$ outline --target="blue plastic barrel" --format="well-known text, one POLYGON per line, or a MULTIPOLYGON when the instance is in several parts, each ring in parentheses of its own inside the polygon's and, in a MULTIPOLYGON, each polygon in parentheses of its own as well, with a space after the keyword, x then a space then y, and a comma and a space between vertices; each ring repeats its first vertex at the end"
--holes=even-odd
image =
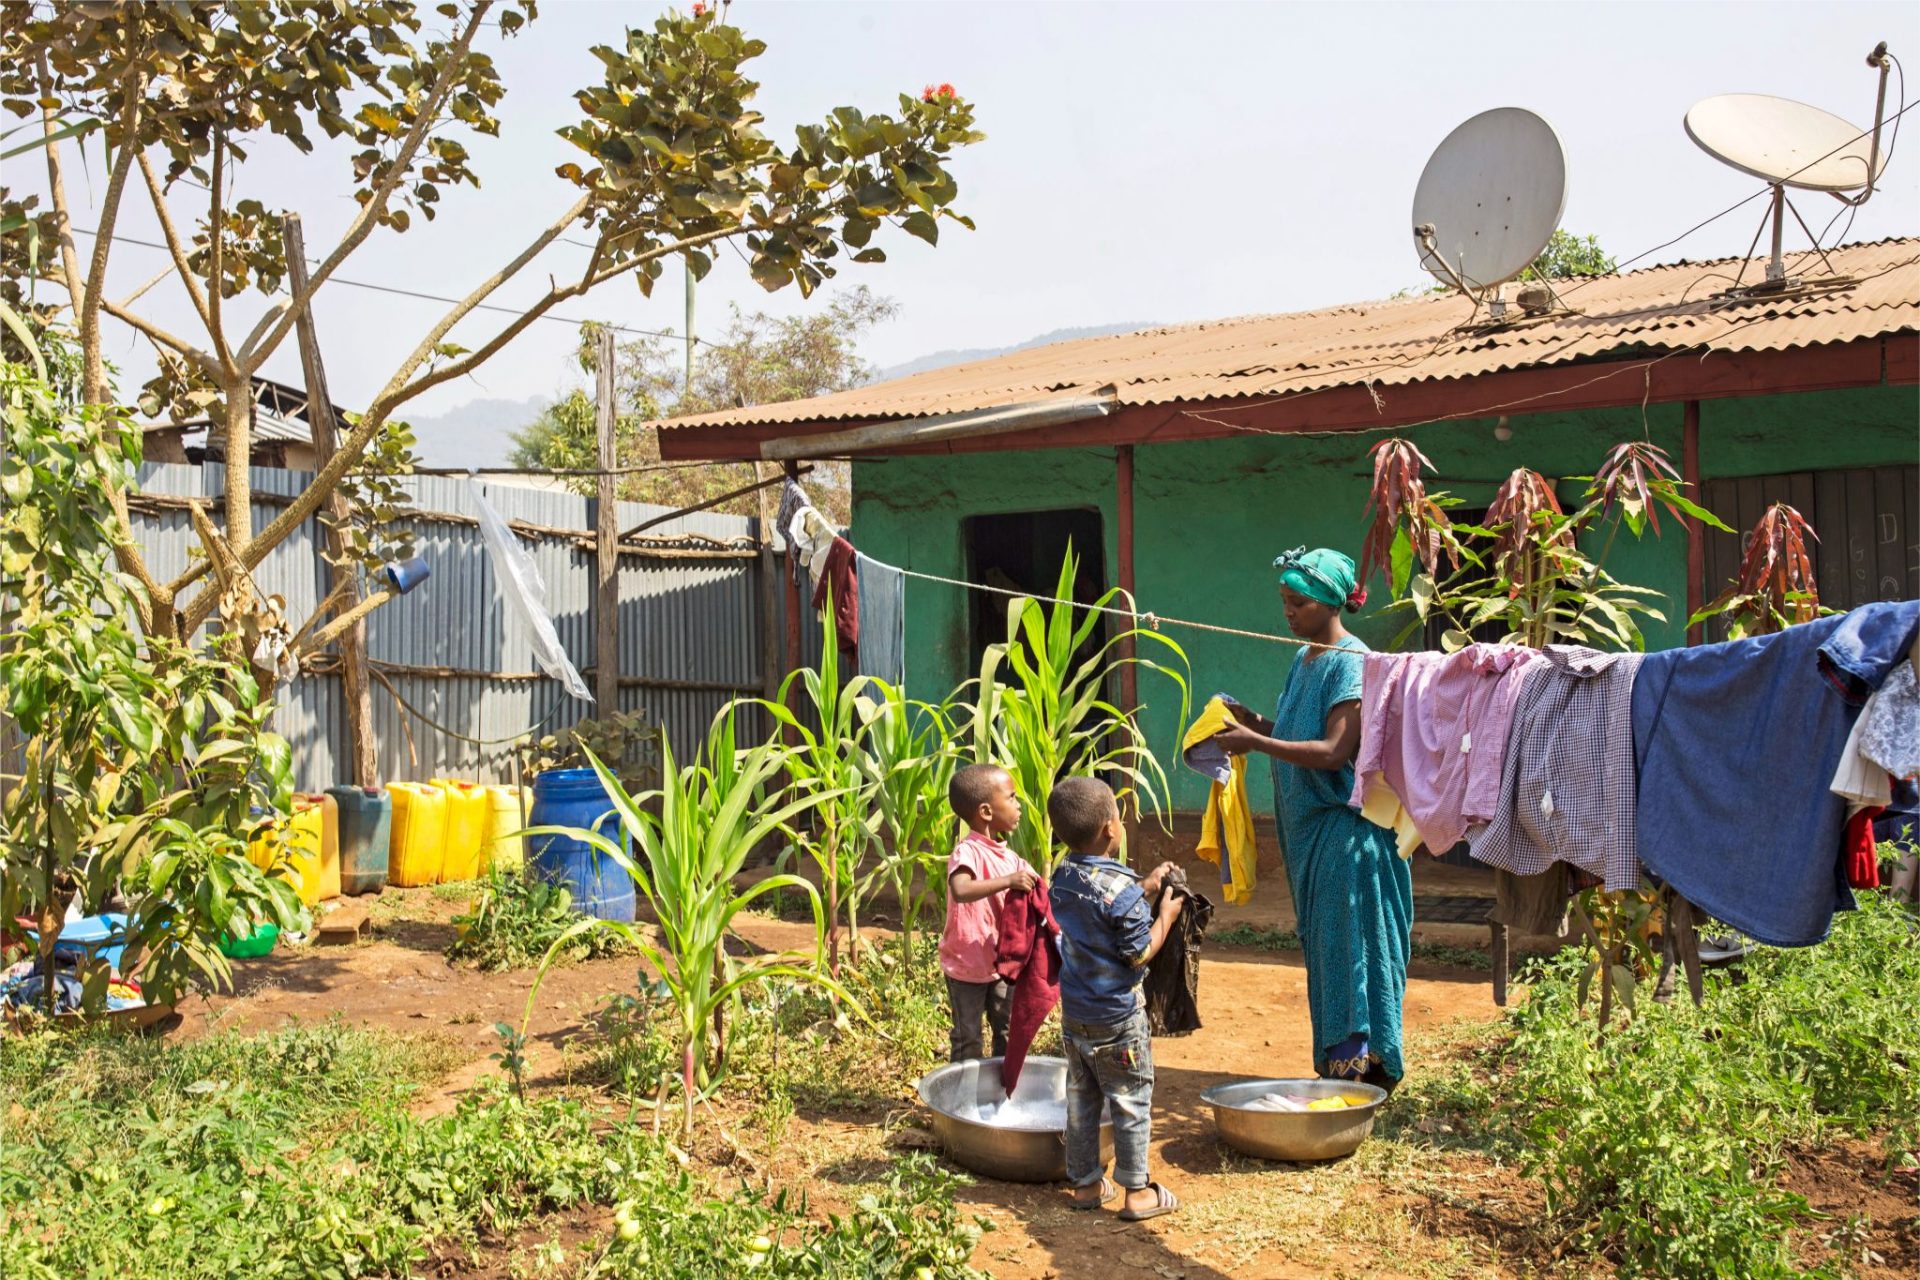
MULTIPOLYGON (((527 874, 551 883, 566 885, 573 894, 575 906, 584 913, 608 920, 631 921, 635 918, 635 885, 626 871, 585 841, 568 837, 540 836, 527 839, 527 874)), ((591 769, 561 769, 542 772, 534 777, 530 826, 560 826, 594 830, 630 851, 630 846, 597 773, 591 769)))
POLYGON ((388 880, 392 809, 390 795, 383 789, 340 785, 328 789, 327 794, 335 799, 338 808, 342 893, 349 895, 379 893, 388 880))

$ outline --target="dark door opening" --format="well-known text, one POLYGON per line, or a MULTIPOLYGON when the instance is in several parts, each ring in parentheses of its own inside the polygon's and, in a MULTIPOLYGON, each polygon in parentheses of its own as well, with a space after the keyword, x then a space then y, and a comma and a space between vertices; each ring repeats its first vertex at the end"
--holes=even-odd
MULTIPOLYGON (((1070 509, 969 517, 962 522, 970 582, 1043 596, 1053 596, 1070 546, 1079 564, 1071 595, 1076 604, 1093 605, 1105 591, 1102 514, 1096 509, 1070 509)), ((1008 596, 970 591, 969 644, 969 674, 976 673, 987 648, 1007 639, 1008 596)), ((1098 629, 1089 639, 1089 646, 1100 644, 1104 633, 1098 629)))

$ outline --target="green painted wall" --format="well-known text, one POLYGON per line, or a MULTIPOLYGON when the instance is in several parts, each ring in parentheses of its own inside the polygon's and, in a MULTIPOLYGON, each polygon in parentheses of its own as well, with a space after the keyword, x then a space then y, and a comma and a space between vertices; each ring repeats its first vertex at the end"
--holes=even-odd
MULTIPOLYGON (((1433 483, 1478 508, 1513 467, 1529 466, 1551 477, 1590 475, 1613 444, 1647 433, 1679 463, 1682 450, 1680 405, 1573 414, 1514 417, 1510 441, 1496 441, 1491 419, 1437 423, 1392 433, 1268 436, 1140 447, 1136 451, 1136 577, 1140 606, 1160 614, 1285 636, 1270 565, 1274 555, 1295 545, 1330 545, 1357 555, 1369 482, 1367 449, 1386 434, 1410 435, 1439 469, 1433 483)), ((1102 511, 1107 582, 1117 582, 1112 449, 1054 451, 893 459, 855 463, 853 539, 877 559, 945 577, 965 577, 962 519, 971 515, 1093 506, 1102 511)), ((1920 418, 1913 389, 1875 389, 1703 404, 1702 469, 1705 477, 1911 462, 1920 456, 1920 418)), ((908 684, 914 697, 938 699, 968 677, 967 592, 910 580, 907 613, 908 684)), ((1224 690, 1263 710, 1273 705, 1295 651, 1291 646, 1167 627, 1189 656, 1196 699, 1224 690)), ((1622 580, 1664 592, 1668 623, 1648 625, 1652 648, 1684 642, 1686 544, 1679 527, 1663 520, 1663 537, 1616 543, 1608 568, 1622 580)), ((1174 780, 1177 808, 1203 807, 1205 780, 1172 766, 1179 734, 1177 697, 1153 673, 1142 673, 1140 691, 1149 732, 1174 780)), ((1399 627, 1370 608, 1349 623, 1369 644, 1384 644, 1399 627)), ((1270 788, 1257 784, 1250 794, 1261 809, 1271 806, 1270 788)), ((1376 602, 1385 603, 1385 582, 1369 583, 1376 602)), ((1562 486, 1563 501, 1578 495, 1578 482, 1562 486)))

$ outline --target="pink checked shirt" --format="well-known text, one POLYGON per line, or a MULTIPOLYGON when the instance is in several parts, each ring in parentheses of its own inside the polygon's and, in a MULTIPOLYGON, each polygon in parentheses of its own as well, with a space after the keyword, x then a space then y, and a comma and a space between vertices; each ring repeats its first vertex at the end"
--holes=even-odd
POLYGON ((1407 654, 1368 652, 1363 659, 1362 725, 1351 805, 1360 809, 1381 784, 1393 788, 1431 854, 1444 854, 1463 839, 1469 827, 1492 819, 1498 810, 1503 760, 1522 685, 1540 655, 1522 646, 1475 644, 1452 654, 1426 652, 1407 654))

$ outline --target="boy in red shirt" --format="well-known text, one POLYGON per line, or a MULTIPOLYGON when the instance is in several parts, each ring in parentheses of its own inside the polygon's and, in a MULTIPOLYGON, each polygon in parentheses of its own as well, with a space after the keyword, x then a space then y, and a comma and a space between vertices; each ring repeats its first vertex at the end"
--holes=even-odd
POLYGON ((1038 879, 1024 860, 1007 848, 1003 838, 1018 827, 1022 811, 1010 774, 998 765, 979 764, 957 769, 949 788, 949 804, 969 829, 951 853, 948 864, 948 913, 939 953, 952 1007, 951 1062, 983 1057, 982 1015, 991 1028, 993 1056, 1005 1056, 1011 986, 995 972, 999 909, 1008 889, 1032 890, 1038 879))

